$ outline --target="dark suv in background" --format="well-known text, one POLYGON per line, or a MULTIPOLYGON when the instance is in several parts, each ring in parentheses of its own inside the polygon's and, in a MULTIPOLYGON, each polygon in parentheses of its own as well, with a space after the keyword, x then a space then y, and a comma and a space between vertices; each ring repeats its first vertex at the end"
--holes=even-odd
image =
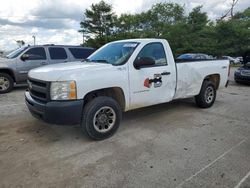
POLYGON ((249 51, 245 52, 245 53, 243 57, 243 66, 239 67, 235 72, 234 75, 235 82, 240 83, 250 84, 250 51, 249 51))
POLYGON ((14 51, 8 55, 3 58, 0 58, 0 94, 10 92, 13 88, 15 82, 17 84, 22 83, 26 83, 28 71, 34 68, 40 67, 41 66, 59 63, 65 63, 69 62, 78 61, 85 59, 96 50, 93 48, 77 46, 53 45, 37 45, 35 46, 28 46, 20 48, 14 51))

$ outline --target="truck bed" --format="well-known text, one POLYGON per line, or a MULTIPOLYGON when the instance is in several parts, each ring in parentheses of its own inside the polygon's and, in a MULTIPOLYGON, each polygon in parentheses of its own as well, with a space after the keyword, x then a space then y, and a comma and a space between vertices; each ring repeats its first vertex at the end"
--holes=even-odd
POLYGON ((174 99, 191 97, 196 95, 199 94, 201 87, 203 81, 207 75, 214 75, 219 76, 219 80, 218 89, 225 86, 227 82, 228 73, 229 65, 229 61, 227 60, 203 60, 199 61, 195 60, 196 61, 176 61, 177 81, 176 90, 175 94, 174 99))

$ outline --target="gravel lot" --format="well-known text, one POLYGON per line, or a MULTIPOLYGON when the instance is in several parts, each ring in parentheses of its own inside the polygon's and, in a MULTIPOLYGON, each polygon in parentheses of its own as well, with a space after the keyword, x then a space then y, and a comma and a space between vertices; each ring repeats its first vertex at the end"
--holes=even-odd
POLYGON ((26 88, 17 88, 12 93, 0 95, 0 187, 193 187, 250 187, 250 86, 236 85, 231 77, 229 88, 218 91, 217 99, 213 107, 209 109, 201 109, 196 107, 192 99, 182 100, 137 110, 125 113, 121 126, 117 133, 110 139, 98 142, 90 140, 82 135, 79 126, 58 126, 46 124, 32 117, 25 106, 23 93, 26 88))

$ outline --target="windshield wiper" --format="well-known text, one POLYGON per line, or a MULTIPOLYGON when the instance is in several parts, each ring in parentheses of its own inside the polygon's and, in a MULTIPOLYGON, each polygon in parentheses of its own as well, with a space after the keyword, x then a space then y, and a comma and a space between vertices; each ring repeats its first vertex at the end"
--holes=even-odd
POLYGON ((80 61, 82 62, 90 62, 90 60, 86 58, 82 60, 80 61))
POLYGON ((104 63, 110 63, 106 60, 102 59, 93 60, 87 59, 83 59, 82 62, 91 62, 104 63))
POLYGON ((103 59, 99 59, 97 60, 90 60, 93 62, 106 63, 108 63, 108 61, 103 59))

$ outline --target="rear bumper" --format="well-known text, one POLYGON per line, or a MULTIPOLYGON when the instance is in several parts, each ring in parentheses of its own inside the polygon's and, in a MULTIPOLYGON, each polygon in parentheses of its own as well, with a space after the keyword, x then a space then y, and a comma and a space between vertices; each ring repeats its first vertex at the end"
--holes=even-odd
POLYGON ((30 95, 28 91, 26 91, 25 94, 25 98, 26 104, 29 110, 33 116, 44 121, 48 123, 62 125, 70 125, 79 124, 81 121, 83 106, 83 100, 69 101, 52 101, 44 104, 37 101, 33 99, 30 95))

